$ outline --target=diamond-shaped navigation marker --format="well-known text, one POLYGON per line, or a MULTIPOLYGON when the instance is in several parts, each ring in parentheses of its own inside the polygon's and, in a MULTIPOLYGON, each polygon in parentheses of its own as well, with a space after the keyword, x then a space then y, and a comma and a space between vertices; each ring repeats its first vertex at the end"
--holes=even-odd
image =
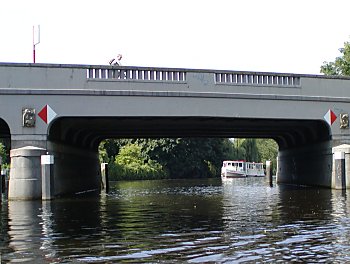
POLYGON ((324 118, 329 125, 331 126, 337 118, 337 117, 333 111, 329 109, 325 115, 324 118))
POLYGON ((49 105, 45 105, 43 109, 38 113, 38 116, 47 124, 49 124, 56 116, 57 115, 49 105))

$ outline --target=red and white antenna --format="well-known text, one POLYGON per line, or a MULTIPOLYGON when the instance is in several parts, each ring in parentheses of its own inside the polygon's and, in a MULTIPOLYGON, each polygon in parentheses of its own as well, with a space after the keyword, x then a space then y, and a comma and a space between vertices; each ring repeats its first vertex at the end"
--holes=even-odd
POLYGON ((37 26, 37 31, 35 30, 35 26, 33 26, 33 63, 36 63, 36 44, 37 46, 40 42, 40 25, 37 26), (35 34, 35 33, 37 33, 36 37, 35 34))

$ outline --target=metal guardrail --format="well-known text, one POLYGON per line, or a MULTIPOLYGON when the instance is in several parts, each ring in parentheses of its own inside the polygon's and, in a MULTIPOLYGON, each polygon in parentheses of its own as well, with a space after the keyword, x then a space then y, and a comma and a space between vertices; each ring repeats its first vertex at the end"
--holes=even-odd
POLYGON ((108 79, 115 80, 132 80, 149 81, 172 82, 182 82, 186 81, 186 72, 178 70, 158 69, 131 68, 130 69, 126 68, 114 68, 108 67, 104 68, 98 67, 100 68, 91 68, 87 69, 87 78, 90 79, 104 80, 108 79))
POLYGON ((215 73, 215 82, 219 84, 247 85, 253 85, 274 86, 300 86, 300 77, 296 76, 279 74, 274 74, 252 73, 230 73, 224 72, 226 73, 215 73))

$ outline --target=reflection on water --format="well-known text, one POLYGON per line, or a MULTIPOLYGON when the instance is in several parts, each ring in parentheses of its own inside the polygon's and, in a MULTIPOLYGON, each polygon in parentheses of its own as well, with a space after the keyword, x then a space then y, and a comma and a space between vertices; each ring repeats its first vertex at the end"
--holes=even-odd
POLYGON ((269 187, 262 178, 231 179, 222 183, 220 179, 200 180, 177 180, 130 182, 115 183, 111 193, 107 195, 84 197, 41 202, 17 201, 3 202, 1 206, 0 241, 1 263, 170 263, 229 263, 252 262, 337 262, 342 263, 350 261, 350 232, 349 201, 345 192, 325 189, 301 188, 286 186, 269 187))

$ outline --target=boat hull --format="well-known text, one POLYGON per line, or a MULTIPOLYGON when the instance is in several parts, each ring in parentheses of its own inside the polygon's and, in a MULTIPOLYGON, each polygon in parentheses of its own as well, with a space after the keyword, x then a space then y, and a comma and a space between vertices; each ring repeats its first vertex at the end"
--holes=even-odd
POLYGON ((221 176, 224 178, 245 178, 247 175, 246 174, 242 172, 230 171, 225 171, 227 172, 223 172, 221 176))

